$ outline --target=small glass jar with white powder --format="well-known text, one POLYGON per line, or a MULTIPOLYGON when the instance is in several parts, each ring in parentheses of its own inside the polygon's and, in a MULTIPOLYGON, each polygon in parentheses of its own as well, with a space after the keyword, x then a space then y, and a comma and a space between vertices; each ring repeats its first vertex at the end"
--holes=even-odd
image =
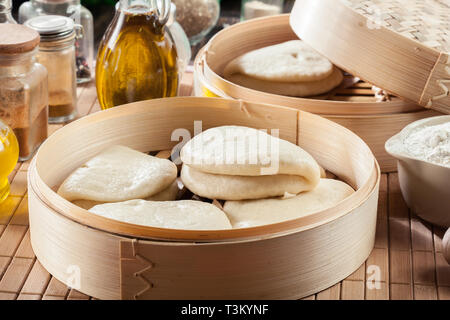
POLYGON ((241 20, 247 20, 266 16, 270 16, 280 14, 283 12, 283 8, 284 0, 242 0, 241 16, 241 20))

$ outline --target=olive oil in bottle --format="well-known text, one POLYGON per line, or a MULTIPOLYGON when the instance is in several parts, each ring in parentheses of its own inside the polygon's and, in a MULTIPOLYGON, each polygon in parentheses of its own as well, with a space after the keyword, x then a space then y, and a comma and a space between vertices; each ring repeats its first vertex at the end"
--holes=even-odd
POLYGON ((10 186, 8 180, 8 176, 13 170, 17 163, 19 154, 19 148, 18 143, 13 131, 0 120, 0 203, 4 201, 9 194, 10 186))
POLYGON ((162 9, 154 8, 151 4, 157 1, 126 1, 122 0, 114 18, 104 36, 99 48, 96 67, 96 82, 98 97, 102 109, 107 109, 115 106, 132 102, 156 98, 171 97, 177 94, 178 85, 177 54, 175 46, 165 26, 170 5, 168 0, 157 2, 163 5, 162 9), (159 16, 157 12, 163 12, 159 16))

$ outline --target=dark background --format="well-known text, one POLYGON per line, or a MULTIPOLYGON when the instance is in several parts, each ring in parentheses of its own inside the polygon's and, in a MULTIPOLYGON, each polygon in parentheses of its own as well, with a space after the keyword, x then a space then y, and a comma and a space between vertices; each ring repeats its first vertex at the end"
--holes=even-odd
MULTIPOLYGON (((81 0, 81 3, 91 11, 94 17, 95 44, 97 46, 101 39, 114 14, 114 7, 118 0, 81 0)), ((221 10, 221 17, 216 26, 205 39, 193 48, 193 55, 194 57, 199 48, 203 46, 212 35, 227 26, 239 22, 241 5, 241 0, 220 0, 221 10)), ((17 21, 17 12, 20 5, 28 0, 13 0, 13 14, 17 21)), ((295 0, 285 0, 284 12, 289 12, 295 0)))
MULTIPOLYGON (((107 27, 112 19, 114 12, 114 7, 118 0, 81 0, 81 3, 91 11, 94 17, 94 21, 95 43, 98 44, 107 27)), ((240 15, 241 0, 221 0, 221 17, 226 17, 226 20, 232 20, 230 21, 219 21, 218 26, 212 33, 216 32, 222 28, 224 23, 233 23, 237 22, 240 15)), ((13 16, 17 19, 17 15, 18 9, 22 3, 28 0, 13 0, 13 16)))
MULTIPOLYGON (((88 8, 94 15, 94 19, 99 18, 103 16, 109 16, 111 19, 114 12, 114 6, 117 0, 81 0, 82 5, 88 8)), ((221 0, 221 12, 224 12, 228 14, 234 14, 235 16, 239 16, 241 0, 221 0)), ((13 13, 16 18, 17 16, 17 11, 20 5, 28 0, 13 0, 13 13)))
MULTIPOLYGON (((81 0, 81 3, 88 8, 94 13, 94 11, 101 12, 99 11, 102 7, 109 6, 114 6, 117 1, 118 0, 81 0)), ((239 11, 240 5, 240 0, 220 0, 222 8, 227 9, 231 8, 236 10, 239 11)), ((16 9, 19 7, 21 3, 25 2, 27 0, 13 0, 13 4, 16 9)))

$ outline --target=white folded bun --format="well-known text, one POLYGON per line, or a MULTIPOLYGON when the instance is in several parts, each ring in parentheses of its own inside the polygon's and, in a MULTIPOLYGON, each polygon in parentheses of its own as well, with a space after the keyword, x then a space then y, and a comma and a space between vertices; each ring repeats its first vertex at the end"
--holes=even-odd
POLYGON ((228 80, 238 85, 255 90, 280 95, 298 97, 307 97, 320 95, 330 91, 340 85, 343 80, 343 73, 337 68, 333 66, 333 72, 327 77, 321 80, 300 82, 279 82, 257 79, 241 74, 233 74, 227 77, 228 80))
POLYGON ((242 74, 255 79, 278 82, 302 82, 323 80, 332 74, 333 66, 331 62, 311 47, 301 40, 290 41, 266 47, 251 51, 231 61, 224 70, 225 79, 234 74, 242 74))
POLYGON ((95 214, 108 218, 132 224, 162 228, 193 230, 214 230, 231 229, 231 225, 227 217, 224 212, 212 204, 204 202, 190 200, 170 201, 157 201, 131 200, 123 202, 101 204, 93 207, 89 211, 95 214))
POLYGON ((173 183, 177 175, 177 169, 175 164, 168 160, 155 157, 145 154, 123 146, 115 145, 104 150, 88 161, 81 167, 75 170, 62 184, 59 188, 58 194, 70 201, 77 200, 92 200, 102 202, 112 202, 123 201, 133 199, 144 199, 157 194, 166 189, 173 183))
POLYGON ((311 155, 297 145, 270 135, 265 132, 252 128, 236 126, 223 126, 206 130, 189 141, 181 150, 181 158, 184 164, 184 168, 181 174, 181 180, 188 189, 201 196, 213 199, 234 200, 252 199, 277 196, 282 195, 286 192, 295 194, 312 189, 316 186, 320 178, 320 167, 311 155))
MULTIPOLYGON (((157 201, 171 201, 176 200, 177 195, 179 191, 178 185, 176 179, 170 186, 157 194, 154 195, 144 199, 144 200, 157 201)), ((106 202, 102 202, 90 200, 75 200, 71 202, 80 207, 88 210, 89 209, 97 205, 105 203, 106 202)))
POLYGON ((301 176, 293 175, 283 175, 245 176, 224 175, 216 174, 206 173, 190 167, 184 164, 181 172, 181 178, 186 187, 192 192, 200 196, 212 199, 230 200, 253 199, 258 199, 276 196, 282 196, 287 193, 294 194, 311 189, 311 184, 301 176))
POLYGON ((230 220, 233 228, 243 228, 271 224, 294 219, 306 216, 332 207, 351 195, 355 192, 350 186, 345 183, 338 180, 328 179, 321 179, 317 187, 311 191, 301 193, 293 197, 238 201, 226 201, 224 205, 224 210, 230 220))
POLYGON ((209 129, 196 136, 186 143, 182 149, 180 155, 183 163, 201 171, 216 174, 233 175, 256 176, 267 174, 283 174, 300 175, 313 184, 317 184, 320 177, 320 167, 311 155, 300 147, 290 142, 270 135, 263 131, 252 128, 240 126, 222 126, 209 129), (278 171, 270 173, 270 167, 276 167, 278 171))

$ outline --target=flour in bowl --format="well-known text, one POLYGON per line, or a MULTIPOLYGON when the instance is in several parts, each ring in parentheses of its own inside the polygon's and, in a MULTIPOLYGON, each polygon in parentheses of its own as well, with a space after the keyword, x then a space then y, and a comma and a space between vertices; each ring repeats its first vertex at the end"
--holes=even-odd
POLYGON ((441 124, 423 127, 418 128, 412 131, 403 141, 404 150, 411 156, 418 159, 449 167, 450 167, 450 122, 441 124))

